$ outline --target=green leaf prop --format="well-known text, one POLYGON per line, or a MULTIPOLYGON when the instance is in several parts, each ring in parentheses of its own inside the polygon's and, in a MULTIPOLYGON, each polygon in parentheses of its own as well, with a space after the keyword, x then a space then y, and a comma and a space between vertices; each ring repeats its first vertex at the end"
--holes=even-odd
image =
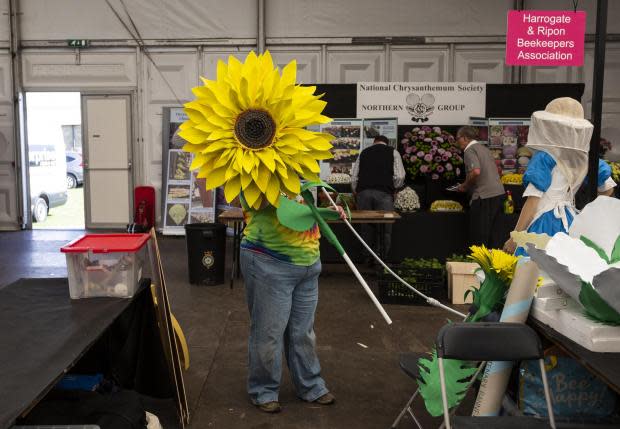
POLYGON ((586 237, 582 235, 580 238, 581 241, 589 247, 596 251, 601 258, 608 264, 610 263, 609 259, 604 250, 599 246, 591 240, 586 237))
POLYGON ((610 261, 612 264, 620 261, 620 236, 618 236, 615 242, 614 247, 612 251, 611 257, 611 261, 610 261))
MULTIPOLYGON (((283 196, 281 196, 279 202, 279 206, 277 209, 277 217, 281 224, 295 231, 301 232, 309 230, 316 222, 316 220, 312 211, 309 206, 298 203, 283 196)), ((330 220, 334 220, 339 219, 339 214, 334 210, 326 208, 318 208, 317 211, 323 219, 330 220)))
POLYGON ((595 321, 611 325, 620 325, 620 314, 605 302, 596 291, 590 283, 583 282, 579 296, 580 301, 584 307, 584 310, 587 317, 595 321))
POLYGON ((476 312, 468 317, 467 322, 474 322, 482 320, 486 316, 500 306, 504 301, 505 295, 507 291, 507 285, 492 271, 485 272, 485 279, 479 289, 472 288, 465 292, 465 299, 471 293, 473 296, 473 303, 476 309, 476 312))
MULTIPOLYGON (((434 347, 429 359, 423 358, 418 359, 419 373, 420 375, 418 381, 421 396, 423 397, 427 411, 433 416, 439 416, 443 414, 443 408, 442 403, 437 352, 434 347)), ((458 405, 465 395, 468 386, 469 380, 477 370, 476 366, 472 363, 460 360, 444 359, 444 367, 448 404, 450 408, 458 405)))

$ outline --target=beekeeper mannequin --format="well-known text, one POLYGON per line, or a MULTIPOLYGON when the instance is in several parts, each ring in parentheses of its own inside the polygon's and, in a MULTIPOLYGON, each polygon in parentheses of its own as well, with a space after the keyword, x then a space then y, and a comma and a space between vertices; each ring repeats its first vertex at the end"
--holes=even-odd
MULTIPOLYGON (((590 142, 593 131, 593 125, 585 119, 582 105, 572 98, 565 97, 552 100, 543 111, 537 111, 532 114, 527 146, 535 152, 523 177, 523 183, 526 188, 523 195, 527 198, 514 231, 524 231, 546 234, 552 236, 559 232, 567 232, 576 212, 575 203, 575 195, 586 177, 588 170, 588 155, 590 142)), ((598 190, 600 194, 610 195, 617 184, 610 178, 612 169, 603 161, 599 160, 598 179, 598 190)), ((516 244, 510 239, 504 244, 504 250, 510 253, 515 252, 516 244)), ((525 255, 524 249, 518 248, 516 254, 525 255)))

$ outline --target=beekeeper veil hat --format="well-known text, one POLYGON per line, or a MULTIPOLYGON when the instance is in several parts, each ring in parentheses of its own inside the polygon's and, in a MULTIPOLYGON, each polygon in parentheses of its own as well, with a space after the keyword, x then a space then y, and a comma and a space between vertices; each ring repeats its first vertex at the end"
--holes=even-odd
POLYGON ((583 107, 578 101, 568 97, 556 98, 548 104, 544 111, 537 111, 532 114, 527 146, 532 149, 544 151, 554 158, 557 166, 567 180, 573 195, 578 190, 587 174, 588 168, 588 155, 590 142, 593 131, 593 126, 588 120, 584 119, 583 107))

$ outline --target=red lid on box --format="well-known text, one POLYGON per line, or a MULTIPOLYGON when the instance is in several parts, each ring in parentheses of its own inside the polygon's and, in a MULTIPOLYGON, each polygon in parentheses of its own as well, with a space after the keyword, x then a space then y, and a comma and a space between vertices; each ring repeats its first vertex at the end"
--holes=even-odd
POLYGON ((60 250, 64 253, 83 253, 87 252, 100 253, 129 252, 136 252, 141 249, 150 238, 150 234, 145 233, 141 234, 128 234, 87 234, 79 238, 64 246, 60 250))

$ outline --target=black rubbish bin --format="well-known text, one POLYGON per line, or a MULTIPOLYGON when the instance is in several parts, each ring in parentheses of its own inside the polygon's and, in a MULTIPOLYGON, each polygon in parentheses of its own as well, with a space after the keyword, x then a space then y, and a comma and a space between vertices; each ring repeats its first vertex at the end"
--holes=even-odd
POLYGON ((186 238, 188 258, 189 280, 190 284, 201 285, 216 285, 224 283, 225 267, 226 231, 226 225, 217 223, 196 223, 185 225, 186 238))

